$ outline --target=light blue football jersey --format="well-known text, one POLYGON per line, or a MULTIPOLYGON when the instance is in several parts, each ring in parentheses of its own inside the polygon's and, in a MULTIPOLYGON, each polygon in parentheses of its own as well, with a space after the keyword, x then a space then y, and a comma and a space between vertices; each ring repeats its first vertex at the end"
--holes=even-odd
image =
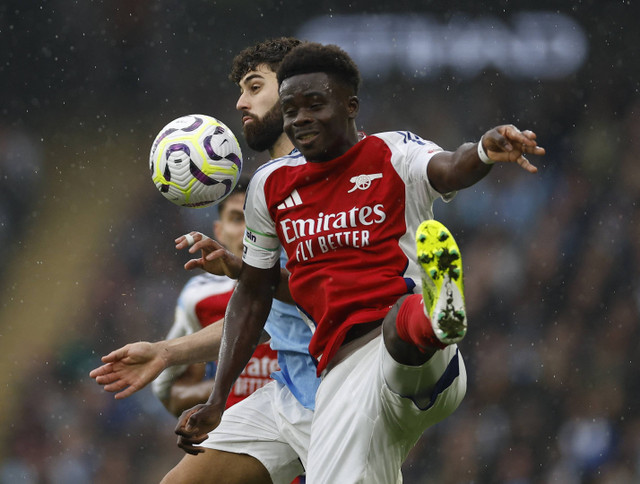
MULTIPOLYGON (((287 386, 299 402, 305 407, 314 410, 316 392, 321 379, 316 376, 316 366, 313 359, 310 355, 308 348, 312 333, 310 328, 301 318, 295 306, 274 299, 271 310, 265 325, 265 329, 271 337, 271 347, 278 352, 278 362, 281 370, 272 374, 272 378, 287 386)), ((281 250, 280 263, 283 268, 287 261, 287 255, 281 250)))

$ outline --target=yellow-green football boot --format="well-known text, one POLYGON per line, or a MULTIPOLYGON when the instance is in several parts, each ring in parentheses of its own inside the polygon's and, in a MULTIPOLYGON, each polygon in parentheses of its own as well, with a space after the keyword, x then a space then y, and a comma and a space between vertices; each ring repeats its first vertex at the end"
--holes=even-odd
POLYGON ((422 281, 423 297, 425 312, 430 319, 435 336, 444 344, 451 344, 459 342, 465 336, 467 329, 467 321, 465 309, 463 274, 460 251, 452 235, 444 225, 434 220, 429 220, 422 223, 416 232, 417 254, 417 259, 423 271, 422 281))

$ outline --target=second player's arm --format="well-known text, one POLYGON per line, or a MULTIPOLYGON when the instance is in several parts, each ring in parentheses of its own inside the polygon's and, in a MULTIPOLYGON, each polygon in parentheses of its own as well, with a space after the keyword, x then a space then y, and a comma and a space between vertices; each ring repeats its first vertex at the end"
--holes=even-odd
MULTIPOLYGON (((162 374, 163 370, 176 365, 183 365, 213 360, 217 358, 223 326, 223 321, 221 320, 196 332, 179 338, 152 343, 143 341, 128 344, 109 353, 102 357, 103 364, 99 367, 92 370, 89 375, 108 392, 116 392, 115 399, 125 398, 140 390, 162 374)), ((168 385, 182 370, 175 374, 166 374, 168 385)))
POLYGON ((220 343, 224 325, 222 319, 210 325, 205 327, 194 333, 177 338, 162 341, 155 343, 159 348, 159 353, 166 363, 165 367, 186 364, 190 364, 199 362, 216 361, 220 347, 220 343))

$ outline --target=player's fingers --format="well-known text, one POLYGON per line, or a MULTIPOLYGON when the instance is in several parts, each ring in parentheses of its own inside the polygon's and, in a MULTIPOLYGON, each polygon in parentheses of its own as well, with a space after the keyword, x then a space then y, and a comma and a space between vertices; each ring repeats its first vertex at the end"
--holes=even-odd
POLYGON ((525 147, 534 147, 537 145, 536 142, 537 135, 533 131, 529 130, 520 131, 519 129, 514 126, 513 125, 509 132, 509 138, 520 146, 525 147))
POLYGON ((199 447, 195 447, 194 444, 183 442, 182 438, 178 438, 177 445, 183 450, 187 453, 192 455, 196 455, 203 452, 205 451, 203 449, 199 447))
POLYGON ((501 151, 508 152, 519 149, 523 146, 527 145, 530 146, 535 146, 535 135, 531 130, 520 131, 516 126, 512 125, 504 125, 497 130, 501 136, 495 140, 501 151))
POLYGON ((192 231, 179 237, 175 241, 177 249, 184 249, 191 246, 195 243, 201 240, 205 236, 201 233, 197 231, 192 231))
POLYGON ((110 384, 119 379, 119 376, 115 373, 112 372, 107 374, 101 375, 95 377, 96 383, 100 384, 101 385, 105 385, 110 384))
POLYGON ((188 452, 201 452, 202 450, 194 446, 198 445, 205 441, 208 437, 208 433, 199 433, 195 435, 179 435, 177 443, 179 447, 188 452))
POLYGON ((203 267, 203 263, 202 259, 191 259, 184 264, 184 268, 187 270, 191 270, 201 268, 203 267))
POLYGON ((183 235, 174 240, 176 249, 183 249, 189 247, 189 244, 185 236, 183 235))
POLYGON ((104 385, 104 390, 107 391, 112 392, 116 392, 122 390, 127 387, 129 383, 123 380, 120 379, 118 380, 108 384, 104 385))
POLYGON ((192 244, 188 251, 191 253, 195 253, 201 250, 204 251, 208 251, 217 249, 221 247, 217 242, 210 238, 201 234, 200 233, 200 238, 192 244))
POLYGON ((103 363, 110 363, 115 362, 121 360, 127 356, 128 352, 129 345, 126 345, 117 349, 102 357, 101 359, 103 363))
POLYGON ((113 397, 116 399, 122 399, 126 398, 130 396, 139 390, 140 388, 134 385, 130 385, 130 386, 123 391, 122 391, 118 393, 113 397))
POLYGON ((527 148, 527 152, 532 154, 540 156, 546 154, 546 150, 542 147, 538 146, 535 146, 528 149, 527 148))
POLYGON ((208 436, 208 432, 204 432, 198 429, 192 429, 192 433, 184 433, 179 434, 180 440, 183 443, 189 445, 195 445, 199 444, 205 440, 208 436))
POLYGON ((537 167, 536 167, 529 162, 524 156, 519 156, 517 160, 516 161, 521 167, 530 173, 535 173, 538 171, 537 167))
POLYGON ((185 410, 180 416, 176 425, 174 432, 178 435, 191 435, 187 430, 188 425, 194 425, 190 422, 191 416, 200 408, 197 405, 196 407, 185 410))
POLYGON ((204 258, 208 261, 212 261, 220 258, 225 259, 227 255, 227 251, 223 248, 219 248, 219 249, 213 251, 209 253, 204 258))
POLYGON ((112 370, 112 366, 111 362, 103 365, 90 371, 89 375, 91 378, 95 378, 96 380, 104 375, 108 375, 112 370))

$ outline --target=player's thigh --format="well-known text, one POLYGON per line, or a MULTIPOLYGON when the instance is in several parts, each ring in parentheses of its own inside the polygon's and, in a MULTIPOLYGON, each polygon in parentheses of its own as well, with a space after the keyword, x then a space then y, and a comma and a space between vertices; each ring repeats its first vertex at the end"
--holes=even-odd
POLYGON ((239 454, 211 449, 206 449, 201 455, 187 455, 162 479, 162 484, 272 484, 269 473, 259 460, 245 454, 239 454))

